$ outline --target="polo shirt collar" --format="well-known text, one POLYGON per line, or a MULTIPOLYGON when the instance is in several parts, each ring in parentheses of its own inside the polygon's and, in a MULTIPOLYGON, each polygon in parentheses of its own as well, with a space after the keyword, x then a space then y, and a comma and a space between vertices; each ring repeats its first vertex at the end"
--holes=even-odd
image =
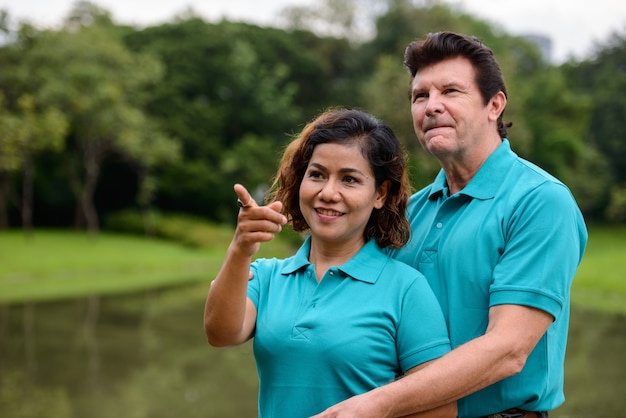
MULTIPOLYGON (((353 279, 368 283, 375 283, 383 270, 386 263, 387 257, 378 247, 373 237, 348 261, 342 265, 336 268, 353 279)), ((282 274, 288 275, 293 273, 302 268, 311 264, 308 259, 310 251, 310 237, 308 237, 293 257, 287 260, 281 271, 282 274)))
POLYGON ((302 268, 311 264, 308 259, 310 251, 310 237, 308 237, 298 250, 294 256, 286 260, 281 270, 281 274, 289 275, 293 273, 302 268))
MULTIPOLYGON (((502 173, 507 172, 517 155, 511 150, 509 140, 504 138, 501 145, 490 155, 464 189, 458 193, 473 198, 485 200, 493 198, 500 187, 505 177, 502 173)), ((442 194, 447 187, 445 172, 441 169, 431 187, 429 198, 432 201, 442 194)))

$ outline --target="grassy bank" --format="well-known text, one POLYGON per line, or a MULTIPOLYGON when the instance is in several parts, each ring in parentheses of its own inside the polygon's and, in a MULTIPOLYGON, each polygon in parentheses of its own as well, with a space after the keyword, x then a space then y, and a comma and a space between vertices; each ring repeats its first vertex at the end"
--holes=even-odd
POLYGON ((626 314, 626 226, 614 227, 609 226, 597 227, 591 226, 589 230, 589 240, 586 252, 572 287, 572 306, 596 310, 605 312, 626 314))
MULTIPOLYGON (((0 232, 0 303, 18 303, 28 301, 45 301, 99 294, 127 293, 157 287, 178 285, 206 280, 207 282, 220 267, 232 230, 214 227, 205 231, 212 236, 213 245, 194 247, 160 239, 148 239, 131 235, 103 233, 94 238, 82 232, 37 230, 29 239, 19 231, 0 232)), ((275 252, 286 251, 274 244, 275 252)))
MULTIPOLYGON (((36 231, 29 240, 19 231, 0 232, 0 303, 13 303, 60 299, 96 294, 126 293, 144 289, 210 280, 215 274, 220 265, 232 232, 227 228, 205 227, 204 234, 210 237, 204 247, 187 246, 164 240, 148 239, 130 235, 101 233, 97 238, 91 238, 84 233, 68 231, 36 231)), ((626 227, 591 227, 589 244, 572 289, 572 306, 609 312, 626 314, 626 227)), ((291 250, 288 243, 277 240, 262 246, 261 256, 286 256, 291 250)))

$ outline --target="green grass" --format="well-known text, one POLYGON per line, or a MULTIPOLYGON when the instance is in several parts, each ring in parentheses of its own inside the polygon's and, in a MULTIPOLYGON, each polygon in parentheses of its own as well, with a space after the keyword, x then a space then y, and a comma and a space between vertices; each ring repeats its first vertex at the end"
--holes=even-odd
MULTIPOLYGON (((198 247, 161 239, 151 239, 133 235, 102 233, 94 238, 84 232, 38 230, 28 239, 20 230, 0 231, 0 303, 18 303, 28 301, 45 301, 101 294, 127 293, 146 289, 205 281, 209 282, 215 275, 220 267, 228 244, 232 236, 232 229, 204 224, 191 231, 196 235, 200 233, 205 237, 197 237, 196 241, 201 240, 206 245, 198 247)), ((279 240, 262 245, 259 256, 287 256, 292 250, 291 244, 279 240)))
MULTIPOLYGON (((60 299, 96 294, 124 293, 145 289, 211 280, 218 270, 233 231, 227 228, 204 225, 201 229, 193 231, 202 231, 204 247, 195 247, 164 240, 150 239, 130 235, 102 233, 95 239, 82 232, 37 230, 29 240, 19 231, 0 232, 0 303, 13 303, 60 299)), ((618 227, 591 227, 588 247, 572 288, 572 307, 626 314, 626 226, 618 227)), ((259 256, 269 257, 273 256, 284 257, 293 252, 292 241, 279 239, 262 245, 259 256)))
POLYGON ((589 240, 586 252, 575 279, 572 289, 572 306, 586 308, 605 312, 626 314, 626 226, 605 226, 601 227, 589 227, 589 240))
POLYGON ((149 288, 202 280, 219 267, 224 249, 203 249, 187 247, 167 241, 144 239, 139 237, 101 233, 95 239, 82 232, 56 231, 37 231, 28 239, 19 231, 0 232, 0 302, 16 302, 50 300, 96 294, 124 293, 149 288))

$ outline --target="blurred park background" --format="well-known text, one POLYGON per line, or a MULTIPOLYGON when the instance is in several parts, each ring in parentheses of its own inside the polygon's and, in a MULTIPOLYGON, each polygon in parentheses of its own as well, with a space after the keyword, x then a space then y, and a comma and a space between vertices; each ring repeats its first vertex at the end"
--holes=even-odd
MULTIPOLYGON (((411 181, 417 190, 431 181, 440 166, 422 151, 413 133, 407 96, 408 76, 401 63, 405 45, 431 31, 452 30, 477 36, 492 48, 504 71, 510 100, 504 118, 514 123, 509 132, 513 150, 566 182, 575 196, 590 227, 590 244, 572 291, 572 320, 566 372, 566 404, 550 415, 559 418, 621 416, 626 409, 625 389, 626 345, 626 130, 626 24, 586 56, 554 64, 546 53, 544 39, 512 35, 490 23, 438 1, 376 0, 369 16, 371 33, 364 37, 353 6, 358 0, 323 0, 311 6, 291 7, 283 11, 286 25, 275 27, 228 20, 208 21, 190 10, 158 25, 139 27, 114 22, 109 11, 91 2, 77 2, 62 24, 48 29, 14 19, 7 11, 0 13, 0 357, 0 417, 75 417, 250 417, 256 415, 256 372, 250 346, 218 351, 205 344, 202 326, 204 297, 228 244, 237 212, 232 184, 243 183, 261 202, 284 146, 314 115, 331 106, 361 107, 391 125, 411 155, 411 181)), ((286 231, 273 242, 263 246, 261 256, 288 256, 301 238, 286 231)))

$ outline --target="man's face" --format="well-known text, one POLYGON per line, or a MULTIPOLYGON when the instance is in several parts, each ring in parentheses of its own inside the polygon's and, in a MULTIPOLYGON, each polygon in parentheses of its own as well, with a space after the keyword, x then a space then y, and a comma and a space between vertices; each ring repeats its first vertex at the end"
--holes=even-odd
POLYGON ((493 111, 491 102, 485 105, 475 80, 475 71, 470 61, 465 58, 459 57, 445 60, 424 68, 417 73, 411 85, 411 109, 415 132, 423 147, 434 156, 442 158, 458 156, 461 158, 470 149, 493 134, 493 111))

